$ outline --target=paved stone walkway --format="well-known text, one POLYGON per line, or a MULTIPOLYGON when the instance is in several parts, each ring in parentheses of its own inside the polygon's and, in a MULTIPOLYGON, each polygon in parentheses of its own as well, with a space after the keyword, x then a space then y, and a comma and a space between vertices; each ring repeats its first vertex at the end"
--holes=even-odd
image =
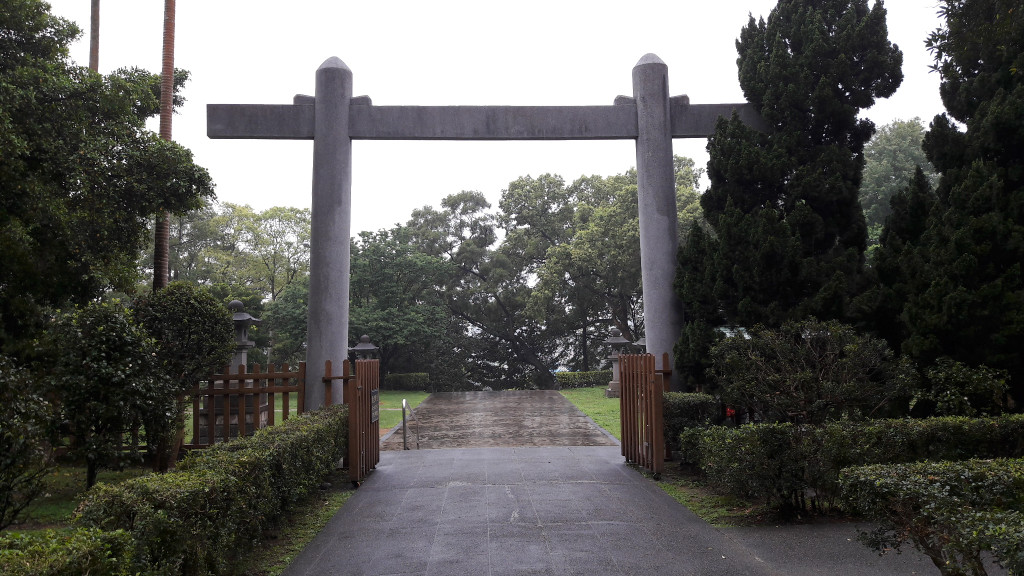
MULTIPOLYGON (((285 572, 285 576, 321 576, 413 574, 439 575, 574 574, 590 576, 619 575, 796 575, 885 576, 938 573, 930 561, 913 551, 880 557, 855 541, 856 529, 848 525, 713 529, 624 462, 618 446, 491 447, 383 452, 380 466, 285 572)), ((485 418, 483 403, 492 405, 490 411, 508 413, 507 399, 521 408, 530 404, 517 394, 493 393, 487 397, 450 397, 452 411, 461 403, 478 403, 470 412, 484 428, 475 431, 489 436, 492 444, 514 444, 513 432, 485 418), (505 439, 495 431, 504 428, 505 439)), ((549 417, 541 427, 557 438, 559 426, 549 417)), ((547 395, 541 409, 552 410, 563 399, 547 395)), ((428 409, 445 410, 444 398, 431 398, 428 409)))
MULTIPOLYGON (((613 446, 618 444, 617 440, 595 424, 557 391, 497 391, 485 392, 440 393, 431 395, 415 408, 415 420, 409 420, 408 445, 415 449, 418 441, 419 449, 499 447, 555 446, 613 446)), ((400 427, 382 443, 383 450, 400 450, 404 444, 400 427)))

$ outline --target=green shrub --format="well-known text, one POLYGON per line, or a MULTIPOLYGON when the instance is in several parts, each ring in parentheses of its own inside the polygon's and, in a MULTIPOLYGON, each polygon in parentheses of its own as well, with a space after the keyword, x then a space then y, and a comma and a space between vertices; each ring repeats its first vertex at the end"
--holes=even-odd
POLYGON ((1002 413, 1005 396, 1008 389, 1008 376, 1006 371, 992 369, 985 366, 972 367, 945 357, 938 359, 934 365, 927 370, 923 389, 917 392, 911 400, 911 409, 917 404, 929 404, 936 415, 983 416, 997 415, 1002 413))
POLYGON ((812 318, 799 322, 788 322, 776 329, 758 325, 742 334, 723 339, 712 347, 710 353, 715 381, 721 388, 721 397, 727 404, 751 408, 764 420, 817 425, 829 420, 858 419, 869 416, 897 396, 912 382, 914 374, 908 362, 894 359, 891 351, 883 340, 858 333, 853 327, 835 321, 821 322, 812 318))
POLYGON ((1024 458, 1024 414, 993 418, 973 419, 958 417, 920 419, 878 420, 863 422, 834 422, 818 427, 783 424, 753 424, 736 428, 714 427, 709 429, 689 428, 680 436, 680 454, 683 462, 696 465, 712 485, 738 496, 759 498, 782 507, 831 507, 839 504, 839 474, 841 469, 856 465, 906 463, 927 460, 961 460, 971 458, 1024 458))
POLYGON ((711 395, 700 393, 688 393, 668 392, 663 395, 663 407, 665 438, 666 442, 673 451, 678 451, 680 447, 680 436, 685 429, 706 426, 716 419, 720 403, 711 395))
POLYGON ((387 390, 420 391, 429 391, 430 383, 429 373, 398 373, 396 374, 387 374, 384 378, 380 388, 387 390))
POLYGON ((236 345, 231 312, 211 294, 208 288, 185 282, 172 282, 163 289, 140 296, 133 303, 133 314, 138 322, 158 344, 155 358, 161 363, 161 372, 171 380, 165 390, 170 400, 166 406, 158 406, 143 417, 148 442, 156 451, 156 470, 166 471, 177 458, 177 447, 184 432, 184 406, 178 400, 191 391, 198 382, 224 367, 236 345))
POLYGON ((0 354, 0 531, 10 525, 19 515, 44 489, 42 478, 52 466, 51 452, 47 447, 47 433, 48 421, 52 419, 52 407, 35 388, 33 380, 29 372, 17 364, 13 358, 0 354))
POLYGON ((135 569, 160 574, 229 574, 237 559, 259 540, 263 530, 271 528, 294 503, 316 490, 345 452, 347 435, 347 408, 335 405, 259 431, 255 435, 189 454, 176 470, 167 474, 146 476, 112 486, 101 485, 92 490, 78 510, 76 520, 80 524, 108 530, 123 529, 131 532, 135 545, 135 569))
POLYGON ((956 462, 927 462, 910 464, 862 466, 845 469, 842 473, 843 496, 856 511, 882 523, 876 530, 861 534, 861 541, 879 551, 896 549, 908 541, 930 558, 943 574, 986 574, 980 552, 990 550, 1016 574, 1024 567, 1021 556, 1024 530, 1021 513, 1024 509, 1024 459, 999 459, 956 462))
POLYGON ((747 498, 758 498, 784 509, 790 507, 802 496, 806 483, 803 472, 805 458, 804 443, 800 441, 801 427, 786 423, 751 425, 734 428, 719 426, 701 429, 689 428, 683 433, 681 441, 684 461, 697 464, 711 486, 721 491, 747 498))
POLYGON ((0 576, 79 576, 85 574, 100 576, 127 576, 135 573, 131 570, 132 562, 132 539, 128 532, 121 530, 110 532, 87 528, 82 529, 48 530, 40 532, 20 534, 14 533, 0 536, 0 576))
POLYGON ((612 370, 602 370, 600 371, 576 372, 555 372, 554 375, 560 389, 567 389, 593 387, 598 386, 607 387, 612 379, 612 370))

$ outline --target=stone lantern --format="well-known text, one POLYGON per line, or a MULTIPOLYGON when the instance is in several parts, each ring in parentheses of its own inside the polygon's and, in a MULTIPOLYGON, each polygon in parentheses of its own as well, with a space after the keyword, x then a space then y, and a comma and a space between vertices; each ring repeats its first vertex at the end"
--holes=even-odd
POLYGON ((354 353, 358 359, 369 359, 380 349, 371 343, 368 335, 362 335, 359 342, 355 347, 350 348, 350 352, 354 353))
POLYGON ((616 328, 612 328, 610 335, 604 342, 612 348, 612 351, 608 358, 612 364, 612 379, 609 384, 609 386, 605 391, 606 398, 619 398, 621 394, 621 384, 619 380, 619 357, 624 347, 630 344, 630 341, 623 337, 620 330, 616 328))
MULTIPOLYGON (((230 414, 225 415, 224 404, 225 396, 217 395, 211 404, 209 397, 202 397, 198 415, 199 435, 194 441, 200 444, 209 444, 215 441, 225 441, 232 437, 237 436, 240 413, 239 400, 232 400, 230 414), (223 425, 225 416, 229 421, 229 435, 224 438, 223 425)), ((255 342, 249 339, 248 329, 261 323, 261 319, 256 318, 245 312, 243 302, 234 299, 227 305, 231 312, 235 333, 235 350, 227 370, 228 374, 240 374, 245 370, 248 363, 247 356, 248 350, 254 347, 255 342)), ((238 397, 245 403, 244 415, 246 434, 251 435, 257 429, 267 426, 269 414, 268 394, 245 394, 238 397), (258 408, 253 407, 258 401, 258 408)), ((233 389, 242 387, 249 388, 253 386, 253 380, 246 380, 244 387, 238 380, 232 380, 228 386, 233 389)), ((225 386, 224 380, 214 380, 213 387, 218 390, 225 386)))
POLYGON ((249 327, 260 324, 261 320, 252 316, 244 311, 244 306, 242 302, 238 300, 234 300, 227 304, 233 315, 232 317, 234 325, 236 341, 236 346, 234 354, 232 358, 230 367, 231 371, 236 371, 240 365, 247 365, 247 354, 248 350, 255 346, 255 342, 249 339, 248 332, 249 327))

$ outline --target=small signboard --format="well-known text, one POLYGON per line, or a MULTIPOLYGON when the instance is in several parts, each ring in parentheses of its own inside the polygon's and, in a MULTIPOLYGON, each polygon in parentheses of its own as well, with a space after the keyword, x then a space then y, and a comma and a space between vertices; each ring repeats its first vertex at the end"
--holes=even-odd
POLYGON ((371 423, 379 421, 379 390, 371 390, 371 423))

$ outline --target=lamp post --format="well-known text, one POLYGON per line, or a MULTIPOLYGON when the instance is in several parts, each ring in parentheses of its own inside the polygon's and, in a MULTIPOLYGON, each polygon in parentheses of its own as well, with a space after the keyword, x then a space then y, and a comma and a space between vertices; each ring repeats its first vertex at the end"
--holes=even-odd
POLYGON ((234 325, 236 341, 236 346, 230 369, 237 370, 239 366, 247 365, 247 353, 256 343, 248 338, 248 327, 260 324, 261 320, 252 316, 244 311, 244 306, 242 302, 238 300, 233 300, 227 305, 232 314, 232 318, 234 325))
POLYGON ((368 335, 361 336, 358 344, 350 349, 350 352, 354 353, 358 359, 369 359, 380 349, 373 344, 372 344, 368 335))
POLYGON ((606 398, 619 398, 621 394, 621 384, 619 378, 619 356, 623 347, 630 344, 629 340, 622 337, 620 329, 612 328, 610 335, 604 342, 612 347, 612 351, 608 358, 612 361, 612 379, 609 383, 609 387, 605 391, 606 398))

